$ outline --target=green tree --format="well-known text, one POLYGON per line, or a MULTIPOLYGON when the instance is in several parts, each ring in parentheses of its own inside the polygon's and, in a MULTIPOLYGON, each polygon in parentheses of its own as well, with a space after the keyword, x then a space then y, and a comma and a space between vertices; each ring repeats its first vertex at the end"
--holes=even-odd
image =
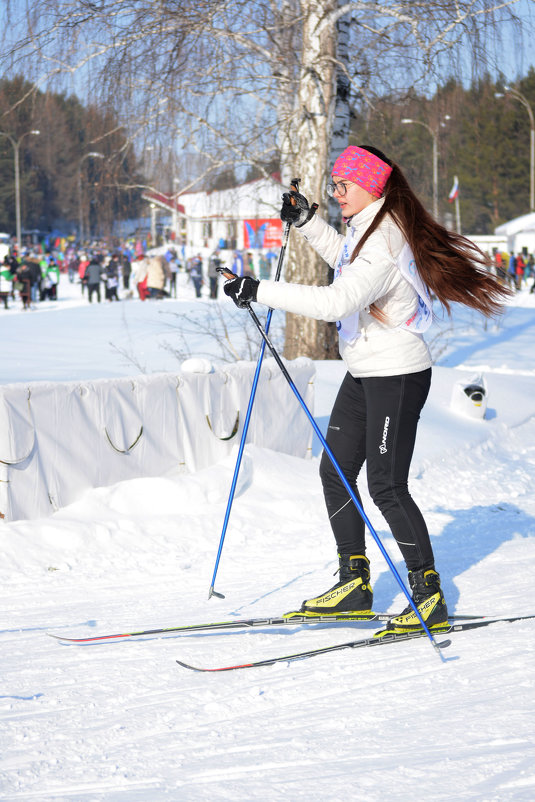
MULTIPOLYGON (((469 234, 491 234, 500 223, 529 212, 530 176, 530 120, 526 109, 512 94, 504 91, 503 82, 495 83, 488 74, 465 88, 458 80, 450 79, 431 96, 409 93, 406 97, 386 96, 375 102, 372 112, 354 111, 350 140, 354 144, 372 142, 399 163, 427 209, 432 210, 433 182, 432 176, 433 138, 422 125, 403 125, 401 119, 408 118, 424 123, 436 133, 438 152, 438 182, 439 220, 454 228, 454 210, 447 200, 455 175, 459 177, 460 192, 459 196, 462 230, 469 234)), ((535 107, 535 71, 531 68, 527 75, 514 86, 535 107)))
MULTIPOLYGON (((80 194, 84 213, 95 232, 105 235, 110 233, 114 220, 138 215, 141 207, 141 187, 144 183, 132 145, 113 111, 92 105, 85 107, 76 96, 36 90, 34 85, 20 76, 0 81, 0 130, 19 143, 22 227, 47 231, 59 226, 67 233, 76 232, 80 213, 80 194), (103 154, 99 159, 85 159, 89 152, 103 154), (39 135, 25 135, 32 130, 39 130, 39 135)), ((15 230, 14 157, 12 144, 6 135, 0 138, 0 229, 10 232, 15 230)))

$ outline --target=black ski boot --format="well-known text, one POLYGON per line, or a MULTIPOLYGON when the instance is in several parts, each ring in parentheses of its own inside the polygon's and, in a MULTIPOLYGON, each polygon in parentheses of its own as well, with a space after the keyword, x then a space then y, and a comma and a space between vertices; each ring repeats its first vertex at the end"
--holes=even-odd
POLYGON ((309 617, 324 616, 333 616, 357 614, 363 615, 371 612, 373 600, 373 594, 370 582, 370 571, 368 559, 363 555, 339 555, 339 581, 331 588, 320 596, 304 601, 298 614, 309 617))
MULTIPOLYGON (((410 571, 408 577, 413 600, 429 630, 438 629, 448 623, 448 613, 446 603, 440 585, 440 575, 433 569, 422 569, 415 571, 410 571)), ((383 633, 403 633, 424 629, 410 604, 401 613, 390 620, 383 633)))

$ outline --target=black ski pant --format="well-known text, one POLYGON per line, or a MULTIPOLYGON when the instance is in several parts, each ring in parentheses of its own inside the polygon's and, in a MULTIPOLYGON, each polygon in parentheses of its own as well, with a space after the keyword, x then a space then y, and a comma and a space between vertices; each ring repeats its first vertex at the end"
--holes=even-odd
MULTIPOLYGON (((330 418, 326 440, 346 478, 360 502, 360 496, 356 486, 357 478, 365 460, 367 464, 367 478, 370 495, 387 522, 409 570, 434 568, 434 558, 427 527, 421 512, 409 493, 408 478, 420 413, 428 395, 431 378, 431 368, 417 373, 383 377, 354 378, 347 372, 339 390, 330 418)), ((339 554, 365 554, 365 525, 328 457, 324 451, 321 458, 320 473, 326 505, 339 554)))
POLYGON ((101 303, 101 298, 100 283, 87 283, 88 293, 88 299, 91 304, 93 293, 96 293, 98 302, 101 303))

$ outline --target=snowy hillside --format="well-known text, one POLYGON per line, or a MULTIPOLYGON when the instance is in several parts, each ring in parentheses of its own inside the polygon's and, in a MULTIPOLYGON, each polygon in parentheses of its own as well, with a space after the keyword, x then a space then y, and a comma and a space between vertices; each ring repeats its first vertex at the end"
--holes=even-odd
MULTIPOLYGON (((535 620, 455 634, 442 662, 425 638, 375 649, 336 652, 307 660, 224 674, 195 674, 176 665, 177 658, 202 666, 223 665, 337 643, 371 634, 377 624, 344 624, 167 637, 84 647, 59 645, 46 632, 82 635, 243 617, 279 615, 333 584, 337 563, 318 478, 318 442, 311 461, 248 446, 215 587, 227 597, 207 599, 236 456, 196 474, 134 480, 89 492, 48 519, 0 524, 0 799, 8 800, 139 802, 236 800, 240 802, 326 802, 349 798, 378 802, 446 801, 531 802, 535 797, 535 620)), ((524 290, 514 300, 497 327, 462 309, 455 309, 454 323, 436 323, 431 338, 437 359, 430 398, 423 415, 412 471, 412 491, 427 518, 450 612, 497 616, 535 612, 535 297, 524 290), (454 383, 482 372, 490 390, 486 420, 463 418, 448 407, 454 383)), ((191 288, 182 285, 178 301, 87 305, 76 286, 62 283, 57 304, 46 302, 34 311, 0 310, 1 381, 66 380, 177 370, 169 345, 177 335, 169 314, 201 316, 212 301, 195 302, 191 288)), ((406 604, 376 545, 369 539, 376 610, 396 611, 406 604)), ((315 416, 323 430, 343 371, 341 363, 317 363, 315 416)), ((382 518, 363 491, 366 509, 392 559, 405 577, 399 554, 382 518)), ((235 311, 225 297, 218 303, 224 315, 235 311)), ((197 347, 210 349, 209 336, 197 347)))

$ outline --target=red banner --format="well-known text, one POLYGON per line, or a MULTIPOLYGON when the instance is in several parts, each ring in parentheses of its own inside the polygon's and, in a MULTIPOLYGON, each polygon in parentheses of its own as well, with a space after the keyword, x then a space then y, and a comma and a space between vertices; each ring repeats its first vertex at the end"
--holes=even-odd
POLYGON ((273 219, 256 219, 244 220, 244 249, 261 248, 265 249, 280 248, 282 245, 282 221, 277 218, 273 219))

